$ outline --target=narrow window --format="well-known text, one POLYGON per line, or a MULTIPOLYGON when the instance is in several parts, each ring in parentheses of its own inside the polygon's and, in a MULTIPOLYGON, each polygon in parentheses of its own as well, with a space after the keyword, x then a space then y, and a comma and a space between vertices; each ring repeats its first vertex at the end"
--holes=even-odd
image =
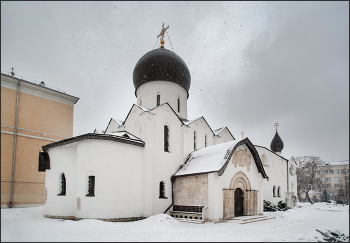
POLYGON ((273 186, 273 197, 276 197, 276 188, 277 187, 273 186))
POLYGON ((207 145, 207 135, 205 135, 205 148, 207 145))
POLYGON ((180 112, 180 98, 178 98, 178 112, 180 112))
POLYGON ((61 192, 57 195, 66 195, 66 180, 65 175, 66 174, 62 173, 60 178, 61 182, 61 192))
POLYGON ((96 196, 94 195, 95 185, 95 176, 89 176, 88 179, 88 194, 85 196, 96 196))
POLYGON ((164 128, 164 151, 169 152, 169 130, 168 126, 165 125, 164 128))
POLYGON ((278 187, 277 194, 278 197, 282 197, 280 195, 280 187, 278 187))
POLYGON ((166 198, 165 193, 165 185, 164 181, 161 181, 159 185, 159 198, 166 198))
POLYGON ((160 104, 160 96, 161 95, 157 94, 157 106, 161 105, 160 104))
POLYGON ((194 131, 194 150, 196 150, 196 131, 194 131))
POLYGON ((39 152, 39 161, 38 170, 39 172, 44 171, 46 171, 46 169, 50 169, 50 161, 49 154, 46 152, 39 152))

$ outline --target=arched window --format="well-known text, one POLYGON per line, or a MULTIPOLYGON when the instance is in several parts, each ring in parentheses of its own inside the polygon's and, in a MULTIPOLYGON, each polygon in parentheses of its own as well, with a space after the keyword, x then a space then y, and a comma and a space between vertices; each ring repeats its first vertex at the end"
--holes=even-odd
POLYGON ((164 151, 169 152, 169 129, 167 125, 164 125, 164 151))
POLYGON ((163 181, 162 180, 159 184, 159 198, 166 198, 165 193, 165 182, 163 181))
POLYGON ((277 195, 279 197, 281 197, 280 192, 280 186, 278 186, 277 195))
POLYGON ((196 131, 194 131, 194 150, 196 150, 196 131))
POLYGON ((157 106, 161 105, 160 104, 160 94, 157 94, 157 106))
POLYGON ((63 172, 60 177, 61 185, 61 191, 58 195, 62 196, 65 195, 66 195, 66 180, 65 175, 63 172))
POLYGON ((276 197, 276 186, 273 186, 273 197, 276 197))
POLYGON ((94 192, 95 190, 95 176, 88 176, 88 194, 85 196, 95 196, 94 192))
POLYGON ((178 112, 180 112, 180 98, 178 98, 178 112))

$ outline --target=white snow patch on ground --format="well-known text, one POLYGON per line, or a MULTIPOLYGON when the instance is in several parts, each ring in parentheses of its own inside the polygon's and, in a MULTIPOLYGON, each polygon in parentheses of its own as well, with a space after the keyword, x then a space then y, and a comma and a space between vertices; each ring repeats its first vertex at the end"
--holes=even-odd
POLYGON ((349 206, 320 203, 311 204, 307 203, 299 203, 299 207, 294 208, 284 212, 263 212, 267 216, 272 216, 277 218, 246 224, 240 224, 233 220, 216 224, 209 222, 202 224, 194 224, 181 222, 165 214, 158 214, 139 221, 129 222, 108 222, 92 219, 85 219, 77 221, 43 218, 44 206, 21 208, 1 209, 1 241, 14 242, 34 241, 39 242, 66 241, 76 242, 80 241, 107 242, 114 241, 155 242, 159 241, 208 242, 229 242, 305 242, 309 241, 313 242, 322 241, 322 235, 316 229, 324 231, 329 230, 337 230, 349 236, 349 206))

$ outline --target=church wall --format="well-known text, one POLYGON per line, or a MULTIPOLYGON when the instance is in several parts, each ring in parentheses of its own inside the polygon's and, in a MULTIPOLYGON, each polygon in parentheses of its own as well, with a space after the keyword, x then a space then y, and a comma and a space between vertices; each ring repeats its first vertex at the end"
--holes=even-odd
POLYGON ((137 100, 137 104, 141 106, 145 107, 149 109, 152 109, 157 106, 157 94, 161 95, 160 96, 160 104, 168 102, 175 112, 181 117, 187 119, 187 91, 181 86, 175 83, 166 81, 153 81, 155 82, 150 82, 143 84, 139 86, 136 92, 137 100), (178 112, 178 97, 180 100, 180 112, 178 112))
POLYGON ((218 144, 234 140, 232 136, 228 130, 229 129, 225 128, 216 136, 215 136, 214 140, 214 144, 218 144))
POLYGON ((143 148, 127 144, 101 140, 84 140, 77 145, 77 165, 75 205, 77 205, 78 198, 80 198, 80 209, 77 208, 76 215, 79 218, 116 218, 139 217, 142 212, 142 156, 143 148), (86 196, 88 193, 88 175, 95 175, 95 197, 86 196))
POLYGON ((256 148, 261 158, 264 154, 267 158, 261 160, 266 160, 264 167, 265 171, 269 178, 270 181, 264 180, 263 184, 264 190, 264 194, 263 199, 271 202, 277 205, 278 201, 285 201, 286 197, 287 187, 287 161, 279 156, 270 151, 265 148, 256 146, 256 148), (275 198, 273 195, 273 188, 275 185, 275 198), (278 196, 278 187, 280 187, 280 196, 278 196))
POLYGON ((76 145, 65 145, 61 147, 50 148, 48 151, 50 158, 50 169, 46 169, 46 178, 45 182, 46 198, 44 206, 44 214, 51 216, 75 216, 76 174, 76 145), (65 173, 66 183, 66 196, 57 196, 61 191, 61 173, 65 173))
MULTIPOLYGON (((213 191, 211 196, 212 200, 208 206, 209 215, 212 217, 213 221, 220 221, 223 217, 223 200, 224 202, 223 193, 223 189, 235 189, 230 187, 232 179, 238 172, 242 172, 248 177, 251 189, 252 190, 257 190, 257 199, 259 202, 262 196, 261 183, 262 185, 262 176, 258 171, 254 160, 249 150, 245 145, 240 145, 235 151, 231 158, 223 175, 219 176, 215 173, 209 177, 209 184, 213 182, 213 191), (238 157, 242 156, 249 158, 249 162, 243 163, 239 163, 238 157)), ((257 202, 256 209, 250 209, 249 213, 254 214, 262 214, 262 210, 257 202)), ((245 205, 246 208, 249 205, 245 205)))
POLYGON ((191 123, 187 126, 183 126, 182 131, 184 135, 183 146, 185 158, 184 157, 184 161, 190 153, 194 151, 194 131, 196 131, 196 150, 213 145, 214 145, 214 140, 213 133, 210 128, 206 122, 203 118, 200 118, 195 121, 191 123), (207 141, 205 145, 205 142, 205 134, 207 138, 207 141))
POLYGON ((196 175, 184 176, 180 177, 176 177, 174 183, 174 205, 199 206, 208 206, 208 174, 198 174, 196 175))
MULTIPOLYGON (((146 143, 145 150, 146 171, 144 172, 145 181, 149 188, 145 189, 149 191, 148 198, 152 202, 152 214, 162 213, 172 204, 172 192, 171 177, 177 170, 184 161, 182 157, 183 152, 182 149, 182 144, 183 138, 181 130, 181 122, 168 105, 166 104, 160 106, 152 111, 153 115, 145 114, 144 120, 145 120, 146 131, 145 142, 146 143), (168 126, 169 130, 169 147, 168 152, 164 150, 164 126, 168 126), (160 192, 159 188, 162 181, 165 183, 165 198, 160 198, 160 192)), ((147 209, 148 214, 151 209, 147 209)))

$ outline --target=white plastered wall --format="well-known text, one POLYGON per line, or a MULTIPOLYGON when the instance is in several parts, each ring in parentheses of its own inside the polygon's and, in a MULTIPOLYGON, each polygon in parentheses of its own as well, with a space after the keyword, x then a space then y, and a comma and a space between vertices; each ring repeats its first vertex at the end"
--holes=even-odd
POLYGON ((76 211, 77 218, 120 218, 137 217, 141 214, 142 208, 142 182, 141 178, 142 162, 142 153, 144 148, 128 144, 104 140, 84 140, 77 145, 77 170, 76 183, 77 187, 76 194, 76 198, 79 197, 81 201, 81 209, 76 211), (87 197, 88 187, 88 175, 95 175, 95 197, 87 197))
POLYGON ((266 156, 268 165, 264 165, 265 171, 270 180, 263 180, 264 194, 263 199, 271 202, 276 205, 280 201, 285 201, 285 197, 287 190, 287 161, 274 153, 263 147, 255 146, 259 154, 260 158, 264 155, 266 156), (273 196, 273 186, 277 187, 276 188, 276 197, 273 196), (278 197, 277 191, 280 186, 280 197, 278 197))
POLYGON ((46 169, 46 176, 45 185, 47 194, 46 197, 46 201, 44 205, 44 214, 51 216, 75 216, 75 211, 76 177, 76 147, 75 143, 70 145, 65 145, 61 147, 52 148, 48 150, 50 158, 50 169, 46 169), (57 196, 61 191, 61 181, 60 177, 61 173, 65 173, 66 183, 66 196, 57 196))

